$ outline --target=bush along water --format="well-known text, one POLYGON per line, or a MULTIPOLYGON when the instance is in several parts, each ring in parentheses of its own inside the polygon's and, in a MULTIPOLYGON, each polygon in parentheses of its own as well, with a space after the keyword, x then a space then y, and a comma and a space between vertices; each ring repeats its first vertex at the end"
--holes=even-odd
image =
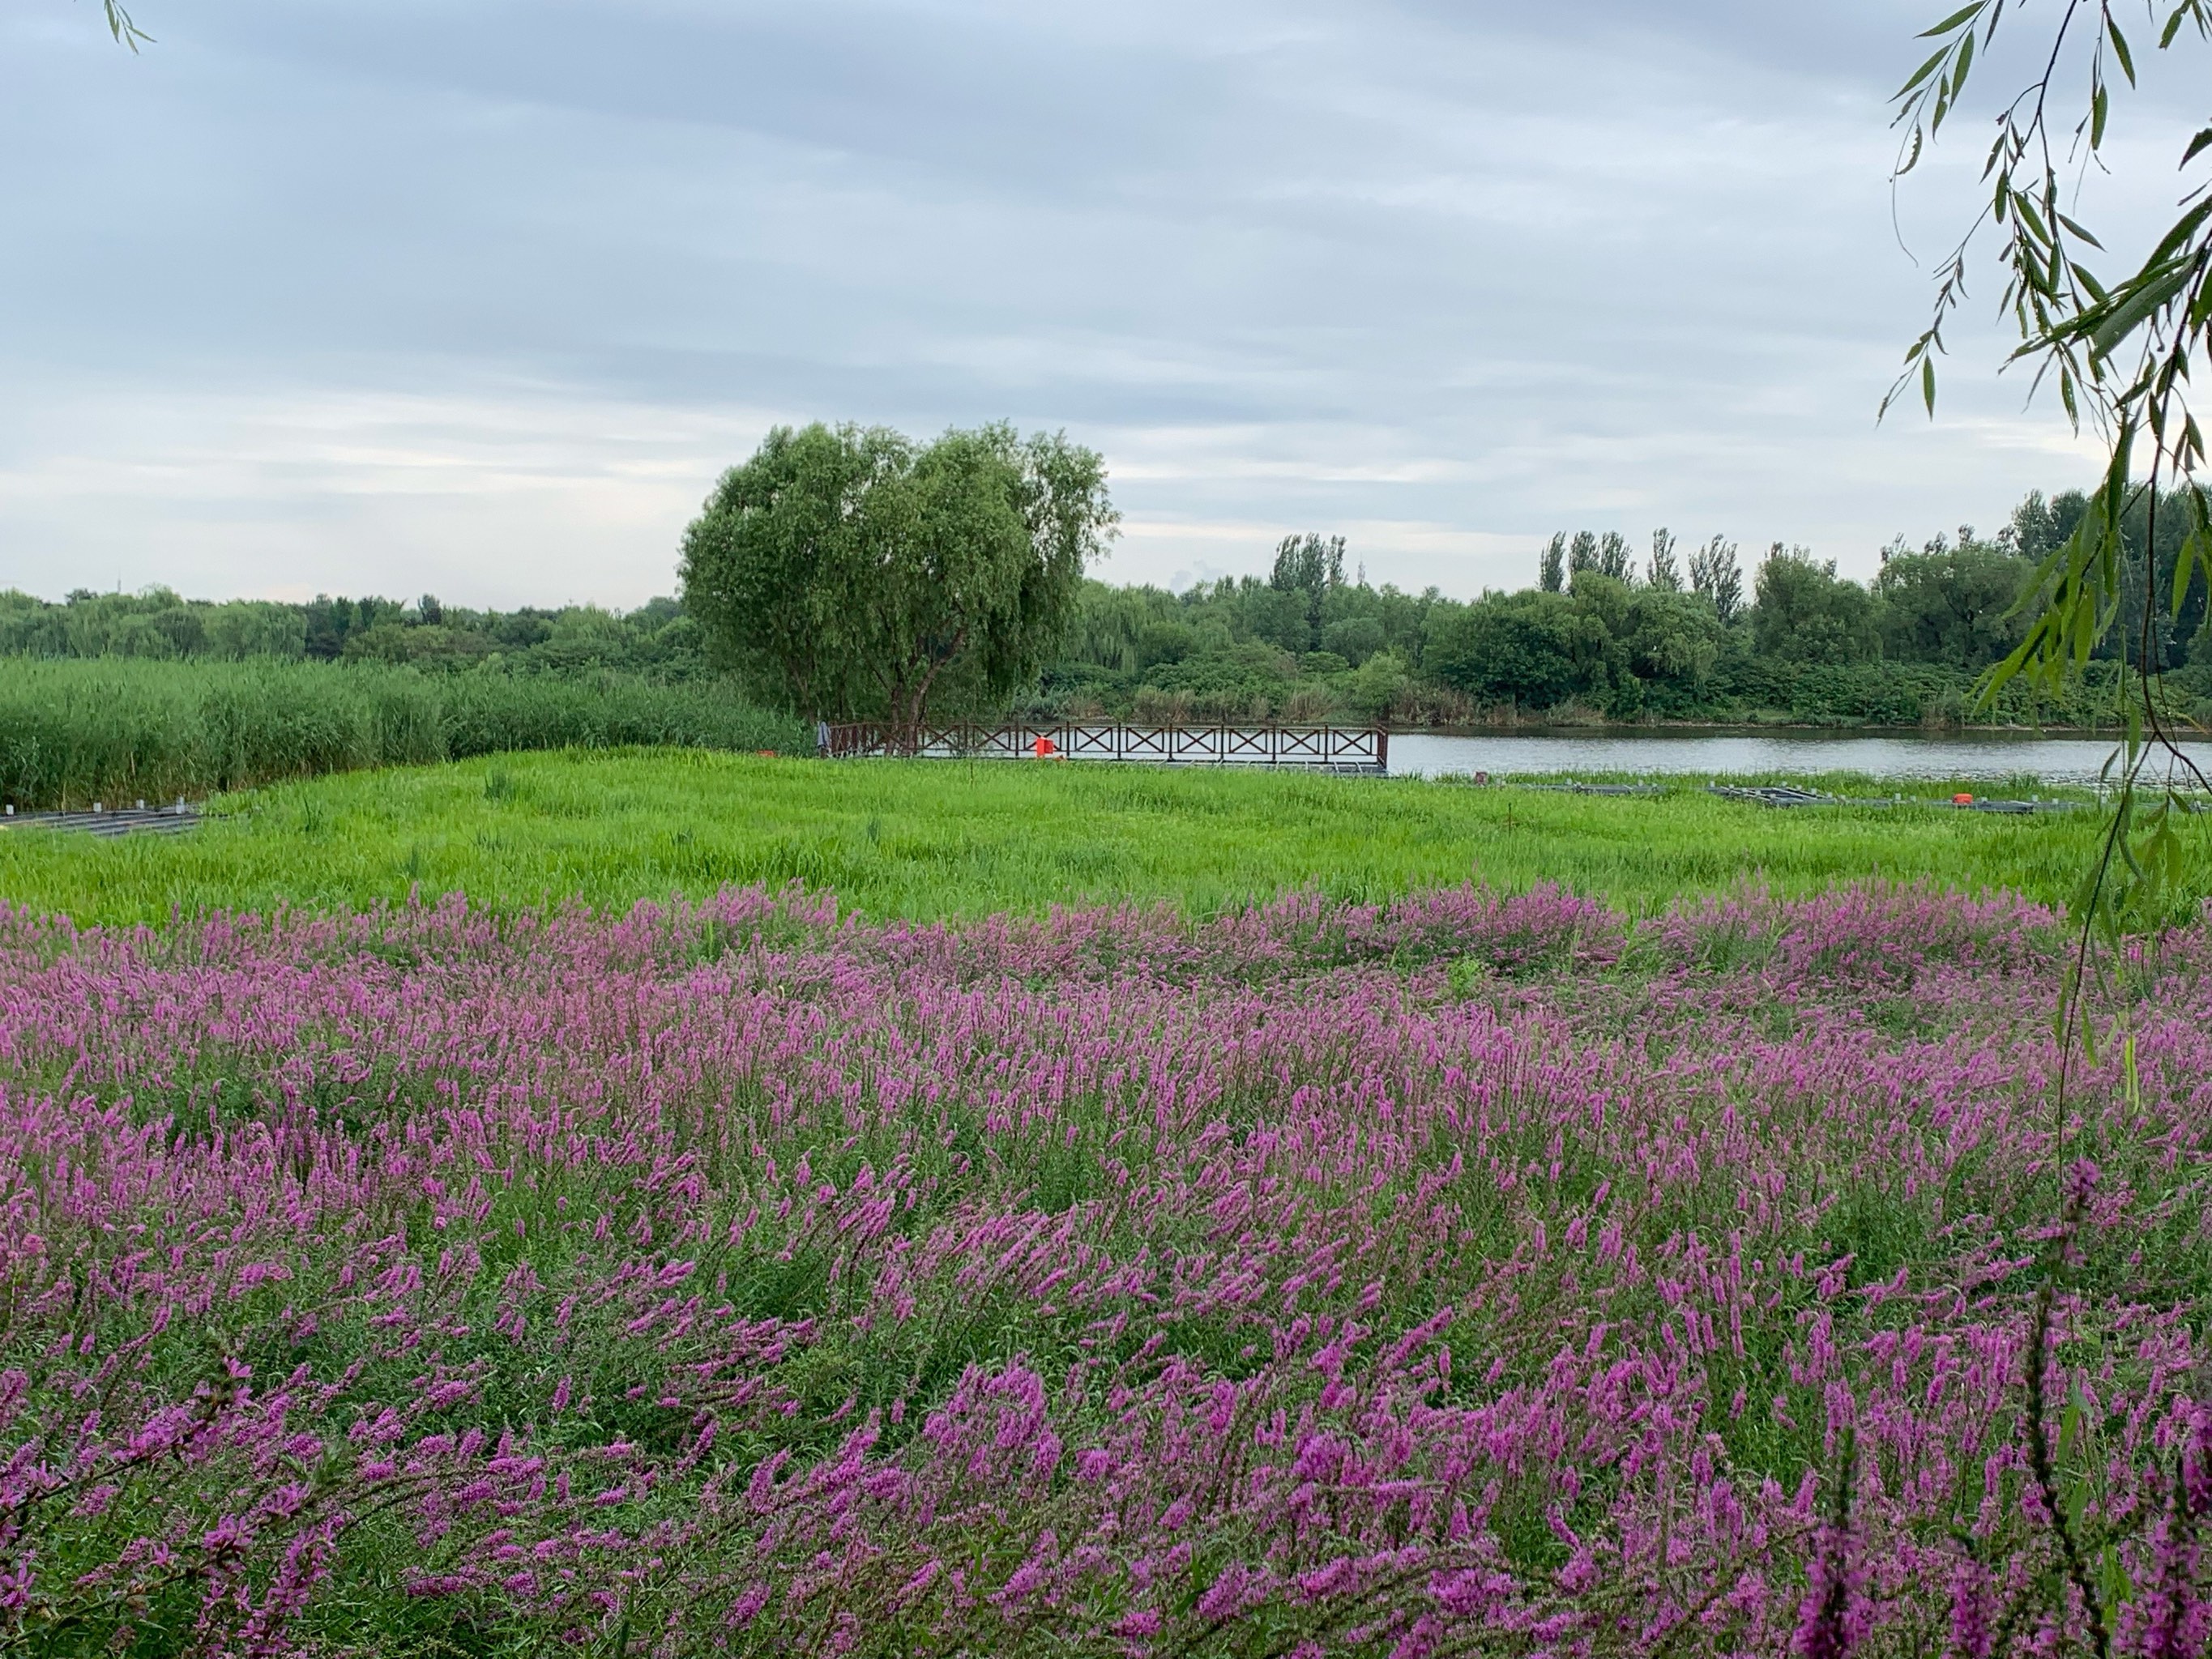
POLYGON ((2048 1108, 2063 941, 2051 915, 2019 902, 1874 888, 1794 902, 1741 895, 1636 922, 1561 892, 1442 891, 1382 908, 1297 899, 1206 922, 1139 909, 945 926, 862 924, 823 898, 732 890, 698 907, 488 916, 456 902, 338 918, 219 916, 161 932, 93 932, 16 913, 0 933, 0 1641, 21 1652, 1298 1655, 2202 1652, 2212 1419, 2198 1314, 2212 1271, 2203 1172, 2212 1113, 2212 930, 2179 929, 2126 965, 2149 998, 2075 1085, 2080 1113, 2059 1169, 2048 1108), (2055 1279, 2039 1267, 2063 1206, 2070 1243, 2055 1279))
POLYGON ((569 679, 490 673, 435 677, 409 668, 272 662, 50 661, 0 657, 0 799, 19 806, 82 808, 94 801, 162 800, 372 766, 405 766, 514 750, 681 744, 701 748, 812 752, 812 736, 797 721, 757 708, 717 682, 661 686, 615 674, 569 679))

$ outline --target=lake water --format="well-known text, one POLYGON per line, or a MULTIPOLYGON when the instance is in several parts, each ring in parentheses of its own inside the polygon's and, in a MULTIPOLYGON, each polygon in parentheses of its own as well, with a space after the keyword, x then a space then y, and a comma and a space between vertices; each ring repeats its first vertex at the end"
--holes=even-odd
MULTIPOLYGON (((1545 774, 1572 777, 1607 773, 1689 775, 1857 773, 1899 782, 1956 779, 1991 781, 2030 777, 2043 783, 2094 786, 2116 745, 2112 739, 1966 734, 1859 736, 1815 732, 1722 734, 1684 732, 1626 735, 1559 733, 1462 736, 1394 733, 1389 739, 1389 769, 1395 775, 1545 774)), ((2212 742, 2181 745, 2198 767, 2212 777, 2212 742)))

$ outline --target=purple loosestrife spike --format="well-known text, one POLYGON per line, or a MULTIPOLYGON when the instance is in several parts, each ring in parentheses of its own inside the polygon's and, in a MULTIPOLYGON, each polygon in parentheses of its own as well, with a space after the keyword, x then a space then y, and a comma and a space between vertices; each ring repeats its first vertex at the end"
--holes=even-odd
MULTIPOLYGON (((2051 919, 2013 902, 1868 888, 1797 901, 1740 893, 1633 923, 1573 896, 1449 890, 1354 906, 1304 894, 1202 923, 1141 908, 957 924, 869 926, 817 897, 734 889, 702 904, 493 917, 447 900, 354 917, 210 918, 162 933, 78 932, 10 911, 0 940, 0 1578, 26 1597, 143 1595, 210 1560, 202 1646, 289 1654, 360 1593, 349 1529, 386 1516, 422 1540, 404 1589, 495 1613, 513 1644, 775 1652, 798 1629, 828 1651, 902 1618, 942 1646, 1205 1644, 1206 1618, 1267 1620, 1290 1651, 1566 1649, 1633 1602, 1635 1641, 1838 1652, 1905 1639, 1902 1609, 1949 1607, 1957 1651, 1995 1640, 2036 1522, 2018 1500, 2016 1280, 2039 1248, 2015 1198, 2046 1179, 2051 919), (1849 1444, 1867 1462, 1840 1516, 1811 1480, 1849 1444), (1515 1565, 1530 1525, 1565 1554, 1556 1572, 1515 1565), (1452 963, 1482 965, 1478 997, 1451 994, 1452 963)), ((2085 1261, 2053 1317, 2097 1359, 2051 1382, 2102 1435, 2100 1514, 2137 1584, 2122 1650, 2203 1640, 2189 1559, 2212 1488, 2203 1414, 2167 1405, 2206 1357, 2179 1312, 2121 1296, 2212 1146, 2212 1042, 2192 1008, 2212 957, 2202 925, 2143 965, 2167 977, 2136 1024, 2141 1100, 2083 1106, 2103 1166, 2081 1203, 2085 1261)), ((2201 1273, 2197 1244, 2159 1243, 2162 1272, 2201 1273)))

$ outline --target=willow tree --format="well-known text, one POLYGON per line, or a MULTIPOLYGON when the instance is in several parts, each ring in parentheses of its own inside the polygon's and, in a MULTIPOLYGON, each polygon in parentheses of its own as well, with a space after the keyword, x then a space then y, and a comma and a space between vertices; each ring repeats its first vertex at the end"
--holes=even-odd
MULTIPOLYGON (((2115 94, 2136 85, 2138 46, 2200 47, 2212 40, 2212 0, 2145 0, 2140 12, 2156 33, 2131 42, 2113 0, 2054 0, 2022 83, 1996 106, 1981 207, 1940 270, 1932 322, 1911 345, 1893 398, 1915 392, 1933 415, 1945 325, 1964 295, 1971 258, 1990 243, 2003 280, 2000 310, 2018 337, 2013 357, 2051 386, 2069 421, 2094 428, 2108 446, 2104 475, 2075 530, 2041 562, 2022 610, 2023 637, 1984 682, 1985 699, 2015 678, 2057 691, 2104 646, 2123 662, 2124 736, 2107 771, 2116 785, 2112 811, 2074 907, 2077 940, 2060 1006, 2061 1056, 2053 1089, 2051 1177, 2066 1183, 2040 1256, 2023 1364, 2022 1452, 2037 1501, 2019 1510, 2052 1540, 2055 1565, 2016 1558, 2027 1585, 2006 1621, 2021 1641, 2048 1639, 2042 1650, 2176 1654, 2203 1649, 2197 1538, 2202 1493, 2186 1497, 2180 1455, 2157 1582, 2133 1582, 2118 1566, 2117 1518, 2089 1509, 2094 1458, 2069 1442, 2072 1408, 2054 1437, 2049 1389, 2061 1282, 2072 1269, 2094 1176, 2069 1170, 2076 1129, 2068 1113, 2069 1062, 2094 1042, 2088 997, 2100 939, 2117 960, 2124 933, 2158 932, 2176 911, 2191 849, 2180 814, 2195 805, 2179 785, 2206 781, 2174 741, 2159 682, 2164 665, 2148 599, 2158 570, 2158 513, 2178 507, 2190 520, 2165 597, 2178 617, 2198 571, 2212 578, 2212 515, 2198 479, 2207 452, 2189 397, 2191 368, 2212 346, 2212 125, 2179 142, 2176 217, 2141 250, 2114 264, 2081 204, 2081 184, 2107 155, 2115 94), (2126 533, 2138 507, 2147 518, 2139 543, 2126 533)), ((1935 45, 1898 94, 1901 174, 1910 172, 1977 86, 2007 16, 2027 11, 2027 0, 1970 0, 1923 33, 1935 45)), ((1819 1619, 1804 1650, 1832 1652, 1847 1632, 1842 1616, 1819 1619)), ((2130 1089, 2136 1060, 2131 1036, 2117 1044, 2130 1089)))
POLYGON ((748 462, 726 472, 684 536, 681 568, 684 603, 720 646, 762 685, 804 714, 840 718, 876 714, 902 731, 922 726, 944 688, 957 682, 968 695, 1001 699, 1036 675, 1060 640, 1088 562, 1103 555, 1116 524, 1100 456, 1057 434, 1024 437, 1004 423, 950 432, 923 445, 887 428, 819 425, 773 430, 748 462))
MULTIPOLYGON (((1912 344, 1890 399, 1916 394, 1933 414, 1947 325, 1965 296, 1971 262, 1986 247, 2003 277, 1999 309, 2018 341, 2012 356, 2052 388, 2069 421, 2096 430, 2107 446, 2105 473, 2075 532, 2043 561, 2024 605, 2021 642, 1985 680, 1985 700, 2014 678, 2056 691, 2103 646, 2124 663, 2123 741, 2112 769, 2117 804, 2100 857, 2078 895, 2077 912, 2106 935, 2157 925, 2171 909, 2186 857, 2178 783, 2207 781, 2174 742, 2151 605, 2127 603, 2157 585, 2178 617, 2198 574, 2212 579, 2212 514, 2198 478, 2207 452, 2189 398, 2191 368, 2212 351, 2212 125, 2183 138, 2177 155, 2176 218, 2116 266, 2081 204, 2086 175, 2106 167, 2116 94, 2136 85, 2138 51, 2200 48, 2212 40, 2212 0, 2145 0, 2140 13, 2154 33, 2131 42, 2114 0, 2056 0, 2030 46, 2031 72, 1996 102, 1980 208, 1939 270, 1932 320, 1912 344), (2168 580, 2155 565, 2159 514, 2180 510, 2190 519, 2168 580), (2126 531, 2139 511, 2150 519, 2138 544, 2126 531), (2115 633, 2124 617, 2140 638, 2115 633), (2163 756, 2163 778, 2146 769, 2163 756)), ((1898 94, 1899 176, 1910 173, 1984 78, 2002 24, 2028 11, 2027 0, 1970 0, 1923 33, 1934 46, 1898 94)))

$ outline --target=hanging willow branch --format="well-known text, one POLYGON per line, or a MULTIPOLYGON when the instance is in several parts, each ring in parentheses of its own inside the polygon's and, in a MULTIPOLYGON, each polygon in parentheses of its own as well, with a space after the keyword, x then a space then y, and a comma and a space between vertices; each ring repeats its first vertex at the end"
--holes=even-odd
MULTIPOLYGON (((2205 465, 2205 445, 2189 398, 2191 362, 2212 349, 2212 186, 2204 180, 2212 125, 2195 132, 2182 147, 2177 218, 2132 270, 2107 283, 2092 267, 2106 248, 2069 204, 2079 177, 2102 165, 2116 86, 2136 86, 2136 52, 2109 0, 2060 0, 2036 76, 2001 107, 1982 174, 1987 197, 1938 272, 1932 320, 1912 344, 1882 410, 1916 392, 1932 416, 1945 327, 1964 298, 1970 255, 1990 240, 2005 278, 2000 308, 2019 336, 2011 360, 2033 364, 2036 387, 2052 381, 2070 423, 2092 422, 2109 447, 2105 472, 2073 534, 2045 560, 2021 604, 2027 623, 2021 644, 1984 679, 1984 707, 2013 679, 2055 694, 2101 649, 2121 659, 2122 740, 2106 767, 2112 812, 2072 907, 2079 933, 2062 995, 2051 1169, 2068 1181, 2068 1081, 2074 1049, 2094 1055, 2086 994, 2100 945, 2115 953, 2124 934, 2155 932, 2169 920, 2186 872, 2178 815, 2196 806, 2181 786, 2206 781, 2176 743, 2159 686, 2165 659, 2155 628, 2160 509, 2187 514, 2166 600, 2178 618, 2198 571, 2212 580, 2212 515, 2197 476, 2205 465), (2124 526, 2140 502, 2145 527, 2139 548, 2130 550, 2124 526), (2142 596, 2132 631, 2119 628, 2133 578, 2142 596)), ((2083 1217, 2086 1185, 2072 1191, 2036 1297, 2028 1340, 2024 1431, 2030 1468, 2095 1653, 2107 1651, 2114 1607, 2089 1571, 2052 1455, 2045 1395, 2058 1279, 2083 1217)), ((1923 33, 1936 46, 1896 94, 1899 179, 1915 167, 1960 103, 2008 11, 2024 10, 2028 0, 1972 0, 1923 33)), ((2146 0, 2159 51, 2212 40, 2212 0, 2146 0)), ((2132 1042, 2123 1051, 2132 1079, 2132 1042)))
POLYGON ((103 0, 105 20, 114 40, 136 52, 140 42, 153 43, 153 38, 137 26, 126 9, 116 0, 103 0))
MULTIPOLYGON (((2005 279, 1999 307, 2020 338, 2011 360, 2033 364, 2037 386, 2051 382, 2075 428, 2087 421, 2106 439, 2108 465, 2075 532, 2045 560, 2022 605, 2027 623, 2020 647, 1990 672, 1980 691, 1984 707, 2013 679, 2054 693, 2102 649, 2123 662, 2120 745, 2108 765, 2117 829, 2077 894, 2076 915, 2106 939, 2159 927, 2170 913, 2186 856, 2176 816, 2190 805, 2178 787, 2207 782, 2178 745, 2158 684, 2164 665, 2152 618, 2161 599, 2178 617, 2198 573, 2212 580, 2212 512, 2198 481, 2206 448, 2190 398, 2190 368, 2212 344, 2212 125, 2182 146, 2177 219, 2130 271, 2108 282, 2092 268, 2106 250, 2069 202, 2084 173, 2103 166, 2116 90, 2136 86, 2136 53, 2111 0, 2060 0, 2035 76, 1998 110, 1982 175, 1987 195, 1971 225, 1939 269, 1932 320, 1912 344, 1882 409, 1916 392, 1932 414, 1947 325, 1964 296, 1970 258, 1990 241, 2005 279), (2160 510, 2188 514, 2166 594, 2158 594, 2156 537, 2160 510), (2134 637, 2119 629, 2132 579, 2143 596, 2134 637), (2124 526, 2140 502, 2148 520, 2141 547, 2130 550, 2124 526)), ((1961 102, 2008 15, 2025 11, 2029 0, 1972 0, 1923 33, 1935 46, 1896 94, 1899 179, 1914 169, 1961 102)), ((2212 0, 2149 0, 2143 11, 2159 51, 2212 41, 2212 0)), ((2068 996, 2069 1023, 2079 1024, 2079 982, 2068 996)))

